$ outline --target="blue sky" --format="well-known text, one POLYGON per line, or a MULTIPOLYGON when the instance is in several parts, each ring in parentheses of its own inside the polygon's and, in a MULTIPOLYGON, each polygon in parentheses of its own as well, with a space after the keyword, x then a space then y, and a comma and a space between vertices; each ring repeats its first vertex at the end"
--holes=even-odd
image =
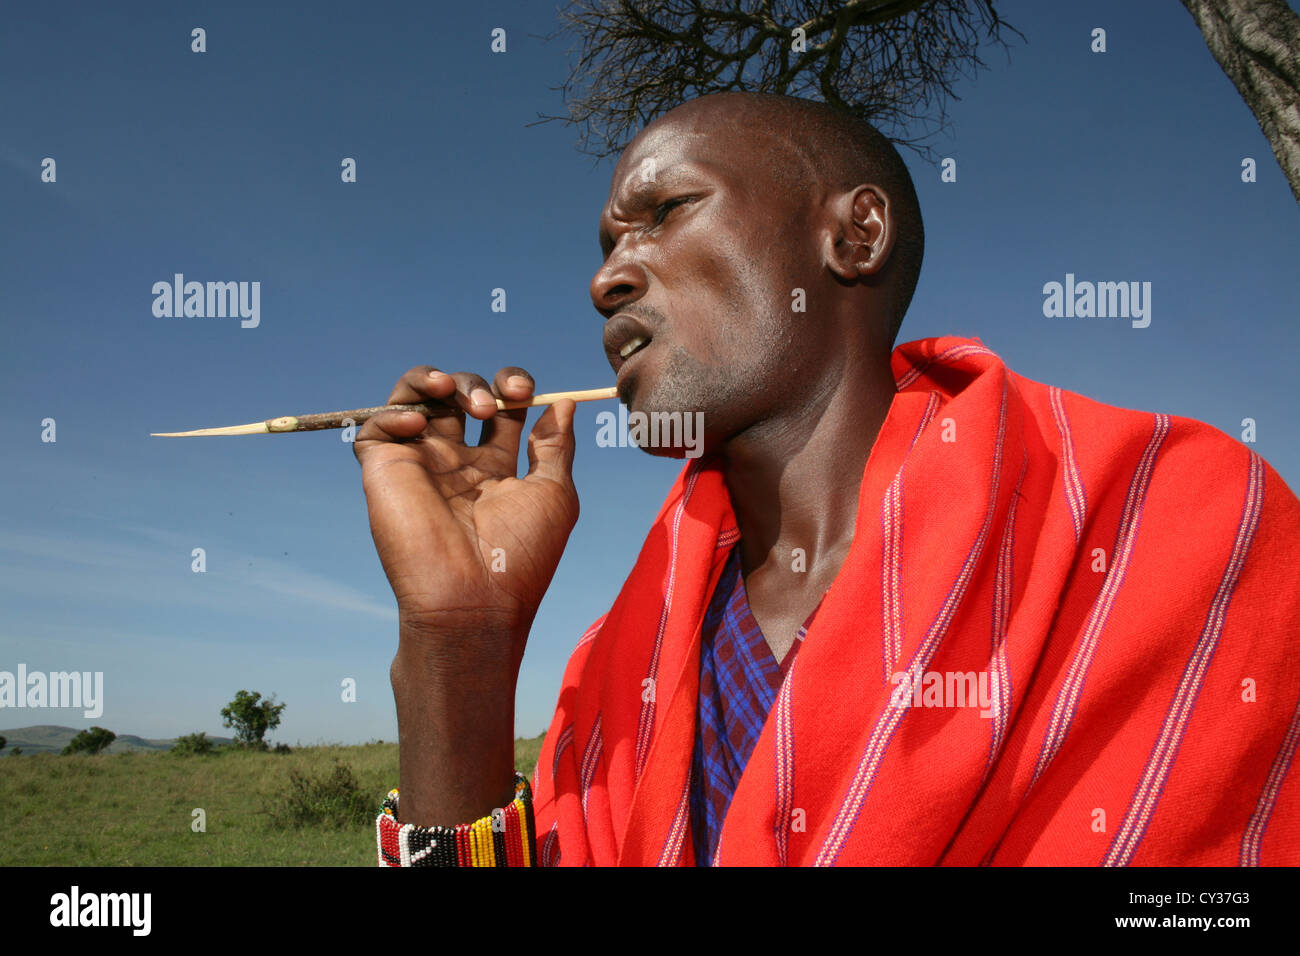
MULTIPOLYGON (((526 123, 559 109, 568 42, 540 39, 557 25, 552 3, 472 4, 129 4, 129 16, 93 3, 10 6, 0 16, 0 389, 0 669, 104 671, 105 711, 95 722, 67 709, 0 711, 0 729, 47 722, 159 737, 221 729, 218 711, 242 687, 288 702, 276 739, 304 743, 396 738, 388 669, 396 643, 395 605, 370 539, 358 465, 338 432, 250 438, 166 440, 148 434, 384 402, 399 373, 421 362, 490 374, 507 363, 527 366, 543 391, 612 383, 587 285, 601 260, 595 230, 613 166, 577 152, 573 128, 526 123), (260 281, 261 324, 244 329, 237 318, 155 318, 151 287, 178 272, 198 281, 260 281), (357 183, 340 183, 342 158, 357 159, 357 183), (207 53, 189 51, 193 26, 207 30, 207 53), (507 30, 507 52, 489 51, 492 28, 507 30), (42 158, 57 160, 57 182, 40 182, 42 158), (507 312, 490 311, 492 289, 507 289, 507 312), (206 549, 207 572, 191 572, 193 548, 206 549), (341 681, 356 679, 357 702, 341 701, 341 681), (44 418, 57 421, 57 442, 41 442, 44 418)), ((906 150, 926 221, 926 261, 901 340, 945 334, 977 335, 1019 373, 1116 405, 1198 418, 1239 437, 1243 417, 1257 420, 1257 451, 1300 488, 1295 356, 1300 225, 1296 204, 1259 128, 1179 3, 1040 4, 1019 0, 998 8, 1029 40, 983 54, 991 69, 958 83, 950 131, 931 140, 937 154, 958 160, 957 183, 906 150), (1095 281, 1150 281, 1153 321, 1143 330, 1117 319, 1045 319, 1042 286, 1069 274, 1095 281), (1108 53, 1089 52, 1090 30, 1107 28, 1108 53), (1240 182, 1242 157, 1257 160, 1258 182, 1240 182)), ((575 474, 583 513, 535 625, 519 684, 516 731, 531 736, 546 728, 572 643, 611 603, 679 466, 631 448, 598 448, 595 415, 611 403, 579 406, 575 474)))

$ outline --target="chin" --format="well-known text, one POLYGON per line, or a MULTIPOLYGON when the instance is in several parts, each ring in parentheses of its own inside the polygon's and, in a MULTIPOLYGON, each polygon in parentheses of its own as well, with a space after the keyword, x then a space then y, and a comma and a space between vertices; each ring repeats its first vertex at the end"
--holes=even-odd
POLYGON ((681 459, 701 457, 707 450, 704 411, 681 411, 681 404, 652 401, 637 401, 638 397, 634 391, 628 396, 633 400, 620 410, 620 429, 626 429, 627 441, 652 456, 681 459))
POLYGON ((713 372, 686 358, 674 354, 671 361, 637 370, 622 382, 618 392, 626 407, 629 441, 656 458, 693 459, 712 453, 719 445, 719 427, 728 416, 718 414, 716 410, 727 405, 722 399, 727 390, 710 381, 715 377, 713 372))
POLYGON ((649 446, 640 445, 640 450, 652 457, 684 460, 688 458, 700 457, 698 453, 693 449, 682 447, 649 446))

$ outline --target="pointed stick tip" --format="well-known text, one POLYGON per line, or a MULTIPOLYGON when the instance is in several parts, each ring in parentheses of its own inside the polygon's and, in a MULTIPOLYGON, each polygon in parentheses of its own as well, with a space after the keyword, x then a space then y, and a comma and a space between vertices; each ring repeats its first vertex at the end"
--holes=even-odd
POLYGON ((227 436, 257 434, 267 434, 268 430, 266 422, 259 422, 243 425, 203 429, 176 433, 151 433, 151 437, 188 437, 211 436, 227 436))

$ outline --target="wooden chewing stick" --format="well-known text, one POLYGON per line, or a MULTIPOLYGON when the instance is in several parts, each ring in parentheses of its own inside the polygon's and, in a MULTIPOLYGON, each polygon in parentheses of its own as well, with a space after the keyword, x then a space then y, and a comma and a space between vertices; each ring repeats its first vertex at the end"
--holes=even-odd
MULTIPOLYGON (((249 424, 173 433, 151 433, 151 437, 229 436, 294 432, 346 427, 350 424, 359 425, 375 415, 389 411, 416 411, 430 418, 462 413, 460 406, 451 406, 440 400, 432 400, 424 403, 388 405, 334 412, 281 417, 249 424)), ((508 400, 496 399, 498 410, 506 410, 549 405, 566 398, 578 402, 617 398, 617 387, 606 388, 538 394, 527 400, 508 400)))

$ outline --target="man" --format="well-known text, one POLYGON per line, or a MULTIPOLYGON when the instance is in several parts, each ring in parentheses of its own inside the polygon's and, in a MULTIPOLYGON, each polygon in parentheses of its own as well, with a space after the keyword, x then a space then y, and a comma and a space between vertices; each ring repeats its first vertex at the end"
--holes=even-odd
MULTIPOLYGON (((1015 375, 978 341, 942 337, 891 349, 917 280, 924 239, 913 186, 895 150, 869 126, 821 105, 784 97, 726 94, 690 101, 650 124, 622 154, 600 223, 604 262, 590 285, 621 398, 633 412, 703 412, 705 455, 682 470, 618 599, 575 648, 535 775, 536 854, 544 864, 1239 864, 1300 862, 1300 783, 1287 773, 1298 735, 1300 607, 1300 504, 1267 462, 1201 422, 1111 408, 1015 375)), ((418 367, 402 376, 389 403, 442 399, 465 413, 449 419, 394 412, 370 419, 355 441, 378 551, 399 603, 401 638, 391 670, 401 736, 401 822, 440 827, 477 819, 511 799, 514 684, 530 626, 577 517, 571 401, 550 406, 528 435, 529 474, 514 477, 524 412, 497 412, 493 397, 527 398, 534 384, 522 368, 502 368, 493 381, 418 367), (463 443, 464 414, 485 422, 478 447, 463 443), (491 571, 494 548, 508 555, 506 572, 491 571)))

